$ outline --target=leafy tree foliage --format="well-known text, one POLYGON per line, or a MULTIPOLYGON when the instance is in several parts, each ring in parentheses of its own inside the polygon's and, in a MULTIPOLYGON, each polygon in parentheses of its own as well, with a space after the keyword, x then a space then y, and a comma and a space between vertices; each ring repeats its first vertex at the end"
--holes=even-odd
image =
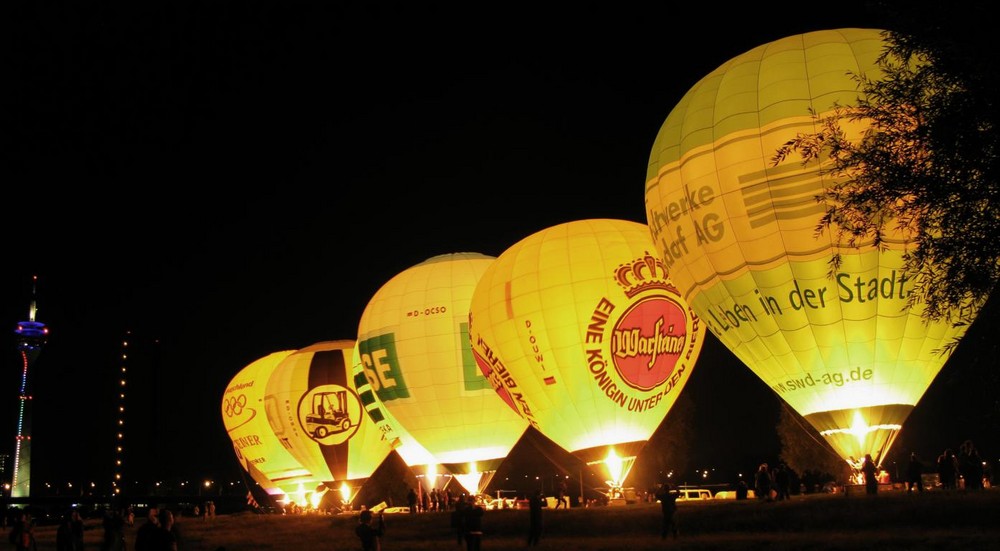
POLYGON ((998 89, 996 47, 991 42, 995 30, 985 28, 990 19, 985 2, 971 2, 956 6, 944 2, 935 6, 907 3, 895 12, 892 3, 879 4, 896 26, 883 34, 887 44, 878 61, 882 75, 853 74, 862 95, 856 106, 838 106, 833 113, 817 118, 817 133, 799 135, 779 149, 772 160, 777 163, 796 151, 804 162, 829 161, 827 172, 835 183, 818 199, 828 206, 815 231, 832 231, 845 246, 873 245, 884 247, 886 233, 900 231, 911 241, 904 255, 905 268, 916 285, 909 301, 925 303, 924 319, 971 323, 1000 279, 1000 183, 997 179, 998 126, 997 113, 998 89), (843 124, 849 121, 870 124, 860 140, 849 138, 843 124))

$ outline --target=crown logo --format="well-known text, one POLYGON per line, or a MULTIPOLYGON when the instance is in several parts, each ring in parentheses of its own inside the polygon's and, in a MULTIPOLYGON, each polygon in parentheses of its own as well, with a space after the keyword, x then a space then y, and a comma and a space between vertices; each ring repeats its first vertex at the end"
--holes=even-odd
POLYGON ((640 293, 653 289, 663 290, 678 294, 680 293, 668 279, 668 271, 666 265, 658 258, 646 251, 645 256, 621 265, 615 270, 614 277, 615 281, 624 290, 626 297, 630 299, 640 293))

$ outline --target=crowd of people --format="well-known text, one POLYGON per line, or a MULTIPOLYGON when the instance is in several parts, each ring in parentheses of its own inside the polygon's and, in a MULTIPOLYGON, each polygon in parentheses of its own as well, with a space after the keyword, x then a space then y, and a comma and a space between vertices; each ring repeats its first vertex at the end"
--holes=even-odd
MULTIPOLYGON (((895 482, 908 492, 922 492, 930 485, 945 490, 963 489, 975 491, 991 485, 992 472, 971 439, 966 440, 959 446, 957 454, 952 448, 948 448, 930 462, 922 460, 916 452, 911 452, 907 461, 897 472, 895 479, 877 459, 868 454, 854 465, 854 474, 851 478, 850 483, 863 485, 866 495, 877 495, 879 487, 895 482), (937 477, 936 483, 924 478, 928 475, 937 477)), ((776 501, 788 499, 792 489, 798 488, 799 492, 810 493, 818 490, 817 476, 812 476, 807 480, 808 472, 799 478, 796 473, 782 463, 771 467, 766 463, 761 463, 758 467, 747 489, 752 489, 756 498, 765 501, 776 501)), ((837 491, 835 486, 827 491, 837 491)), ((738 499, 742 492, 737 489, 738 499)))
POLYGON ((779 501, 789 499, 792 492, 792 483, 794 474, 785 464, 778 464, 773 467, 769 467, 768 463, 761 463, 753 477, 753 487, 756 498, 765 501, 779 501))
MULTIPOLYGON (((483 533, 482 521, 485 510, 483 506, 466 494, 458 494, 454 502, 450 498, 450 492, 435 489, 431 492, 424 492, 423 495, 428 496, 423 512, 451 510, 451 526, 455 531, 457 544, 460 546, 464 544, 467 551, 480 551, 482 543, 483 533), (430 495, 436 496, 432 501, 430 495)), ((370 510, 362 509, 358 516, 358 525, 355 530, 363 551, 378 551, 381 547, 381 539, 387 530, 382 510, 377 515, 370 510)), ((417 496, 416 491, 412 488, 408 491, 407 498, 411 514, 415 514, 421 508, 416 504, 421 501, 417 496)))
MULTIPOLYGON (((924 462, 916 452, 911 452, 904 468, 897 473, 898 481, 908 492, 924 492, 927 486, 926 475, 936 475, 938 487, 943 490, 977 491, 989 486, 992 473, 972 440, 965 440, 956 451, 948 447, 931 462, 924 462)), ((420 495, 411 487, 406 495, 410 513, 449 511, 457 543, 466 547, 467 551, 478 551, 482 546, 484 506, 468 494, 454 494, 448 489, 433 489, 420 495)), ((809 493, 807 481, 781 462, 773 466, 761 462, 750 481, 740 481, 736 499, 747 499, 751 488, 756 499, 763 501, 779 501, 789 499, 793 488, 809 493)), ((150 507, 143 523, 135 530, 134 551, 181 551, 182 539, 173 511, 166 508, 150 507)), ((125 530, 134 524, 134 515, 131 509, 106 510, 100 526, 103 530, 100 551, 127 551, 125 530)), ((35 522, 29 512, 12 507, 3 521, 10 526, 9 541, 14 551, 38 551, 34 533, 35 522)), ((78 510, 74 509, 63 514, 56 533, 56 551, 83 551, 86 526, 78 510)), ((663 516, 661 536, 677 538, 679 532, 675 515, 679 491, 668 483, 662 483, 647 495, 661 504, 663 516)), ((356 532, 364 550, 378 550, 386 528, 384 517, 362 507, 356 532)), ((877 495, 879 485, 889 482, 887 473, 869 453, 855 466, 868 495, 877 495)), ((526 501, 530 510, 527 543, 528 547, 538 545, 542 534, 542 509, 547 506, 541 491, 529 495, 526 501)), ((558 488, 555 508, 569 507, 568 492, 564 485, 558 488)), ((215 517, 214 503, 206 502, 205 519, 215 517)))
POLYGON ((977 448, 971 440, 966 440, 960 446, 957 454, 950 448, 946 448, 936 459, 936 471, 942 489, 956 489, 961 487, 967 490, 980 490, 988 483, 984 466, 984 462, 977 448))
MULTIPOLYGON (((99 528, 96 524, 87 525, 78 509, 74 508, 62 514, 56 533, 56 551, 81 551, 85 549, 85 532, 89 529, 102 529, 99 551, 131 551, 127 543, 126 530, 134 524, 134 514, 131 508, 104 510, 99 528)), ((134 551, 178 551, 182 548, 180 528, 171 509, 152 507, 148 509, 147 519, 135 531, 134 551)), ((35 520, 29 512, 22 509, 12 508, 8 538, 15 551, 37 551, 37 544, 35 540, 35 520)))
POLYGON ((410 513, 425 512, 437 512, 454 510, 458 505, 460 500, 466 500, 465 494, 452 493, 449 489, 439 489, 435 488, 429 491, 422 492, 418 495, 417 491, 410 487, 407 494, 407 503, 410 513))

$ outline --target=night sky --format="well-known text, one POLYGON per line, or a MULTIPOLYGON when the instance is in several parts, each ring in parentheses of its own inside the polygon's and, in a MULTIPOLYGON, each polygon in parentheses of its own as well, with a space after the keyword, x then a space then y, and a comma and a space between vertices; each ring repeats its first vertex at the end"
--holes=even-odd
MULTIPOLYGON (((33 275, 38 275, 38 318, 52 329, 33 376, 33 487, 44 480, 111 480, 116 381, 126 331, 132 348, 127 426, 128 463, 135 477, 237 477, 240 471, 219 415, 222 391, 245 365, 274 351, 298 349, 323 340, 353 339, 366 301, 392 276, 432 256, 454 251, 498 255, 521 238, 555 224, 583 218, 619 218, 644 223, 645 170, 654 137, 672 107, 698 79, 731 58, 765 42, 808 31, 851 26, 884 28, 877 15, 864 10, 805 5, 728 7, 698 2, 678 13, 670 8, 519 9, 508 3, 475 3, 457 10, 426 6, 345 8, 339 2, 267 3, 174 2, 114 9, 94 4, 57 7, 17 1, 2 8, 8 47, 2 125, 3 226, 6 248, 0 303, 8 330, 0 334, 4 373, 0 399, 0 454, 14 449, 19 362, 13 329, 28 314, 33 275)), ((779 399, 711 336, 687 388, 696 405, 696 438, 686 452, 700 465, 747 469, 776 456, 779 399)), ((929 458, 977 433, 977 407, 956 398, 962 367, 951 361, 912 416, 903 436, 929 458), (966 419, 967 433, 941 428, 942 408, 953 421, 966 419)))

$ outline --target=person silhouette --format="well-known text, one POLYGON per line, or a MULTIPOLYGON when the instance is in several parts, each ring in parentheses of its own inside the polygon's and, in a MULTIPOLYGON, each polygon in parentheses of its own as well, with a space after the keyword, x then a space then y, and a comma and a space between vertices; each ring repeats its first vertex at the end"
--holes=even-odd
POLYGON ((539 543, 542 530, 542 508, 544 505, 544 498, 542 492, 538 491, 529 498, 529 529, 527 546, 535 546, 539 543))
POLYGON ((407 497, 407 501, 408 505, 409 513, 416 513, 417 509, 417 501, 418 497, 414 489, 412 487, 408 489, 407 497))
POLYGON ((878 490, 878 485, 879 483, 877 474, 878 472, 877 466, 869 453, 865 455, 863 464, 861 469, 864 476, 866 494, 871 495, 876 495, 878 490))
POLYGON ((135 551, 155 551, 156 547, 156 543, 159 526, 159 511, 158 507, 150 507, 147 513, 147 520, 136 530, 134 544, 135 551))
POLYGON ((363 510, 359 516, 359 524, 355 527, 355 532, 361 543, 362 551, 379 551, 381 548, 380 541, 385 532, 384 516, 380 513, 377 524, 373 526, 373 513, 369 510, 363 510))
POLYGON ((906 488, 908 493, 914 490, 918 492, 923 492, 922 473, 923 475, 923 463, 919 458, 915 451, 911 452, 907 467, 907 475, 906 488))
POLYGON ((557 493, 557 500, 556 504, 555 509, 558 509, 562 507, 569 508, 568 489, 567 485, 565 480, 561 480, 558 486, 557 493))
POLYGON ((679 491, 668 483, 662 483, 657 491, 656 498, 660 501, 662 514, 662 520, 661 539, 666 539, 669 534, 676 539, 679 532, 675 517, 677 507, 676 502, 680 495, 679 491))
POLYGON ((473 502, 468 504, 464 512, 464 526, 465 532, 464 536, 467 551, 480 551, 481 547, 483 533, 482 528, 482 519, 484 512, 483 507, 473 502))
POLYGON ((754 481, 754 491, 755 489, 757 499, 761 500, 772 501, 771 492, 773 488, 773 482, 769 468, 768 463, 762 463, 755 474, 754 481))
POLYGON ((956 488, 958 472, 957 458, 951 448, 946 448, 937 459, 937 467, 941 488, 947 490, 956 488))
POLYGON ((466 510, 471 506, 465 493, 459 495, 454 509, 451 513, 451 525, 456 533, 457 545, 462 545, 465 535, 466 510))
POLYGON ((16 551, 37 551, 37 544, 35 539, 34 530, 35 522, 31 514, 24 511, 20 511, 10 533, 11 541, 16 551))
POLYGON ((972 440, 966 440, 960 447, 959 453, 957 457, 959 467, 959 471, 964 481, 964 488, 968 491, 974 491, 984 488, 983 477, 984 471, 982 458, 979 453, 972 440))

